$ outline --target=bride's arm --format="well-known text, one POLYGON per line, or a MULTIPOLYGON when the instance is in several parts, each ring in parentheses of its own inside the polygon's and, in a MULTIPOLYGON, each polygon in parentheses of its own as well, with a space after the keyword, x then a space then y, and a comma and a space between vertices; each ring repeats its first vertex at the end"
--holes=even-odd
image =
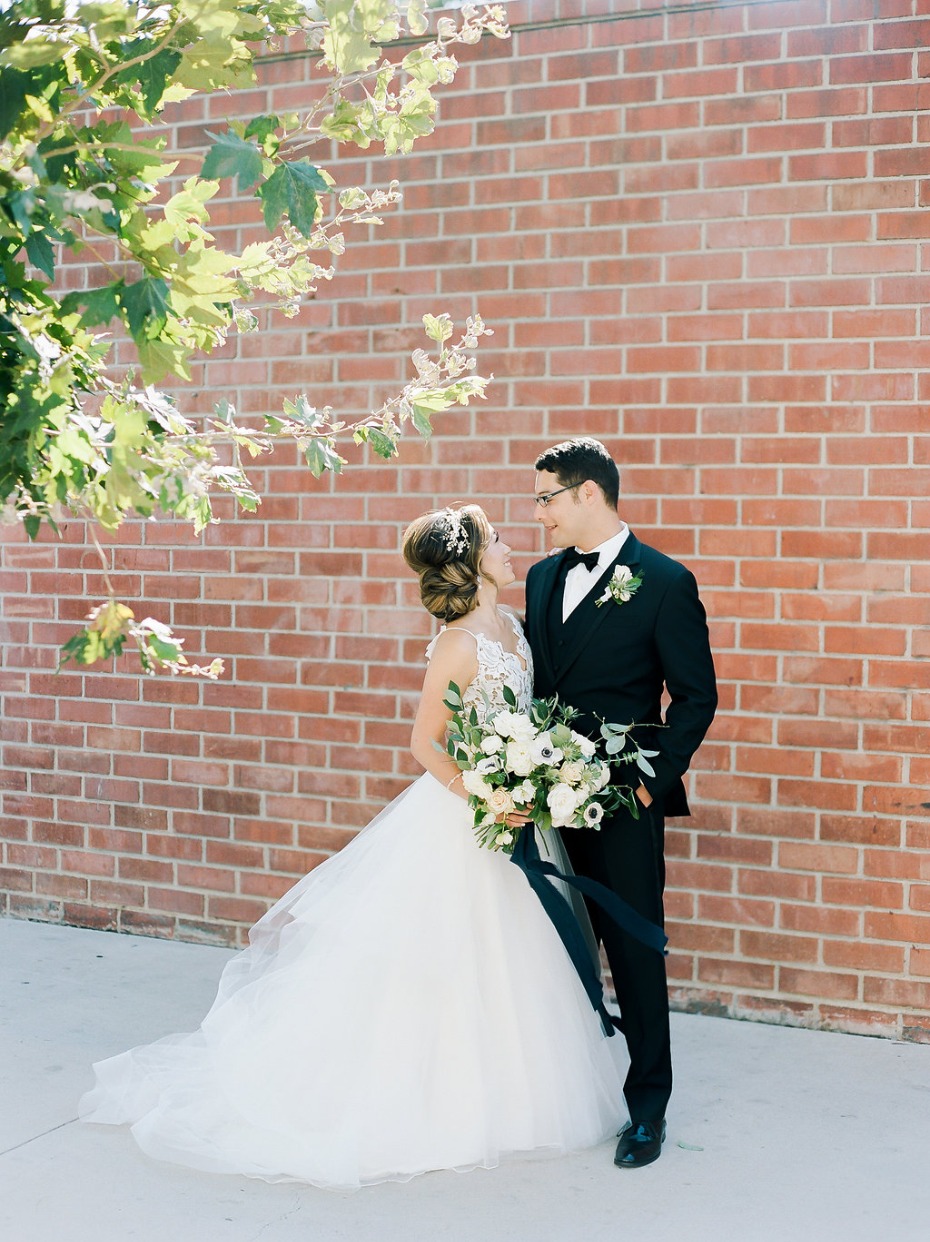
POLYGON ((462 787, 460 769, 446 752, 436 749, 434 741, 445 747, 445 730, 452 713, 443 703, 451 680, 464 691, 477 674, 477 659, 475 641, 467 632, 445 629, 436 643, 428 666, 411 736, 410 750, 416 760, 437 780, 463 798, 467 796, 462 787))

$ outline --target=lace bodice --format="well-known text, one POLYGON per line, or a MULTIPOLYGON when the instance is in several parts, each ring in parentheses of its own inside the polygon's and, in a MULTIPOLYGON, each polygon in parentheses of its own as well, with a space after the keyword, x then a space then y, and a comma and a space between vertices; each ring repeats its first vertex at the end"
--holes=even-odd
MULTIPOLYGON (((531 650, 518 622, 512 614, 506 613, 517 636, 517 653, 507 652, 499 641, 490 639, 482 633, 466 630, 476 641, 478 669, 475 678, 463 691, 463 702, 467 709, 474 707, 481 721, 501 710, 510 710, 503 694, 503 687, 508 686, 517 699, 517 711, 527 712, 532 702, 533 672, 531 650)), ((426 654, 430 659, 439 635, 428 646, 426 654)))

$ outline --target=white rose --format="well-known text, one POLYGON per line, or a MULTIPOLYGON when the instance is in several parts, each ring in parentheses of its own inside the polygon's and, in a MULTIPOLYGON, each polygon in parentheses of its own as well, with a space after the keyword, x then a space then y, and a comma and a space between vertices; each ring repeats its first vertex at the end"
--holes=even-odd
POLYGON ((497 713, 490 722, 496 733, 502 738, 509 738, 515 735, 513 732, 515 724, 519 719, 517 713, 506 710, 497 713))
POLYGON ((495 841, 496 846, 503 847, 512 844, 514 840, 514 836, 512 832, 508 830, 500 833, 496 836, 495 841))
POLYGON ((614 570, 612 576, 614 582, 622 586, 629 582, 633 576, 632 571, 627 565, 617 565, 614 570))
POLYGON ((598 791, 602 789, 609 784, 610 778, 610 767, 606 764, 600 764, 598 773, 594 782, 594 788, 598 791))
POLYGON ((537 728, 529 718, 523 714, 515 713, 512 725, 512 736, 514 740, 518 740, 528 744, 537 736, 537 728))
POLYGON ((585 771, 585 763, 581 760, 571 760, 563 763, 559 771, 559 777, 560 781, 572 785, 577 785, 584 775, 585 771))
POLYGON ((483 799, 486 798, 490 788, 479 773, 475 770, 471 769, 462 772, 462 781, 464 789, 469 793, 483 799))
POLYGON ((533 740, 530 749, 534 765, 542 765, 555 766, 563 759, 563 752, 553 745, 551 735, 547 732, 542 732, 533 740))
POLYGON ((497 733, 492 733, 483 739, 480 746, 480 750, 487 755, 492 755, 497 753, 503 748, 504 744, 502 737, 497 733))
POLYGON ((534 765, 529 746, 521 741, 514 740, 507 743, 505 755, 505 763, 508 771, 519 777, 527 777, 532 770, 534 765))
POLYGON ((535 795, 535 788, 532 782, 524 779, 523 783, 511 791, 515 804, 524 805, 531 803, 535 795))
POLYGON ((513 801, 509 792, 503 788, 495 788, 484 798, 489 809, 495 816, 506 815, 513 811, 514 807, 513 801))
POLYGON ((547 796, 547 802, 552 818, 553 827, 563 827, 569 824, 576 810, 576 802, 575 793, 569 786, 559 783, 550 790, 547 796))
POLYGON ((596 751, 596 744, 590 739, 581 735, 575 734, 574 739, 578 745, 582 755, 585 759, 589 759, 593 757, 596 751))

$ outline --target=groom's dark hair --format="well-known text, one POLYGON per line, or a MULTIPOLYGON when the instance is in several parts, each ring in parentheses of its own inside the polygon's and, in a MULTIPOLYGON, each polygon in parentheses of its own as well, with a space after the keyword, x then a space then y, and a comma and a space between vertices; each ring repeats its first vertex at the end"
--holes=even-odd
POLYGON ((535 469, 555 474, 562 486, 570 486, 590 480, 600 488, 608 505, 615 510, 619 500, 619 473, 618 468, 603 444, 592 437, 578 437, 558 444, 544 451, 535 461, 535 469))

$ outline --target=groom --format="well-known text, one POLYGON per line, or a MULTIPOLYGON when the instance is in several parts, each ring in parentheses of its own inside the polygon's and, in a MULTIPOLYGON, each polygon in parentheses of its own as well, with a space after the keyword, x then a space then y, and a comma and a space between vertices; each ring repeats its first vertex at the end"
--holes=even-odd
MULTIPOLYGON (((535 517, 546 528, 555 549, 565 549, 530 568, 526 586, 526 625, 535 663, 535 695, 555 696, 581 713, 574 727, 595 736, 601 721, 642 724, 633 734, 641 747, 659 752, 651 761, 656 775, 647 777, 635 767, 613 768, 616 782, 633 785, 641 806, 638 821, 625 808, 603 822, 600 830, 565 830, 563 839, 575 872, 603 883, 651 921, 663 924, 664 815, 689 815, 682 778, 714 715, 718 696, 705 616, 694 577, 685 567, 639 541, 618 516, 619 476, 616 465, 601 442, 584 436, 558 444, 541 454, 535 462, 535 517), (618 583, 612 594, 608 588, 615 566, 626 566, 640 583, 632 594, 618 583), (664 689, 669 697, 663 726, 661 701, 664 689)), ((623 1090, 631 1119, 620 1135, 614 1163, 621 1167, 638 1168, 658 1159, 665 1136, 665 1113, 672 1086, 668 996, 664 957, 624 933, 592 904, 590 912, 596 934, 606 952, 621 1013, 619 1025, 626 1040, 631 1063, 623 1090)))

